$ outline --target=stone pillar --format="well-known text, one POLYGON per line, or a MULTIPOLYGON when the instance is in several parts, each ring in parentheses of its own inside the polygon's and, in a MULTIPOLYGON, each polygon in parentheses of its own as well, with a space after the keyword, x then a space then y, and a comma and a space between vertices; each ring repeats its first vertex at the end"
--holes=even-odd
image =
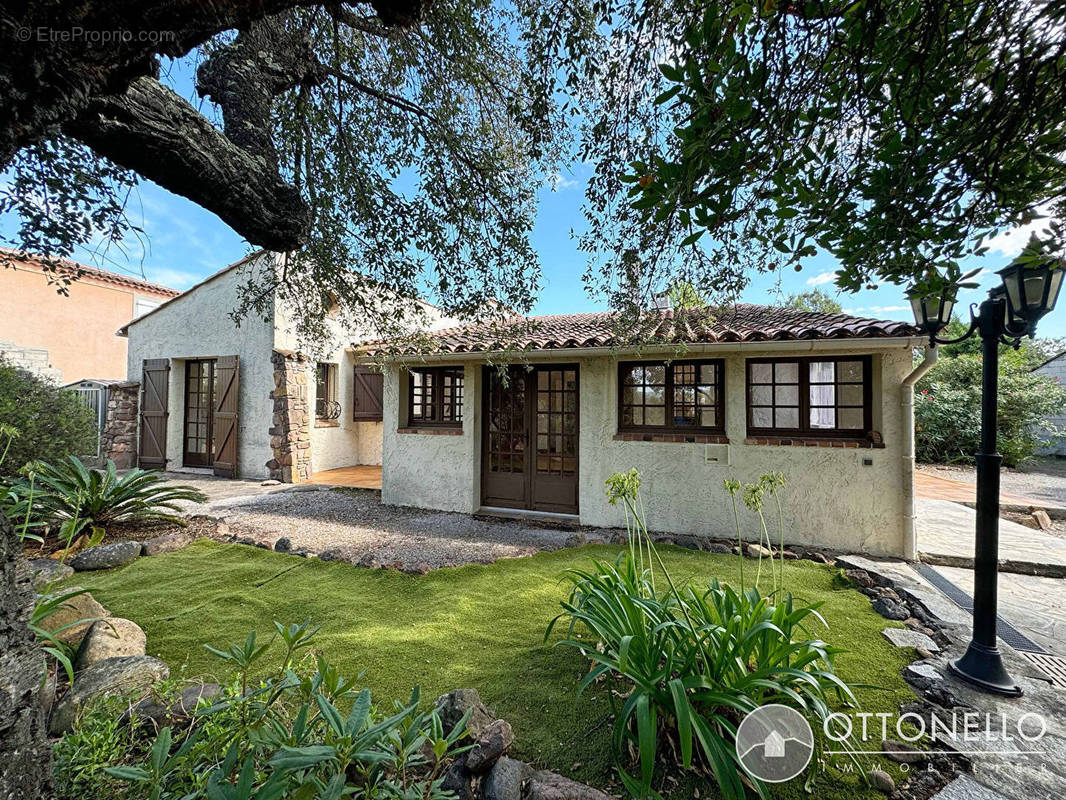
POLYGON ((272 479, 288 483, 300 483, 309 480, 312 472, 311 455, 311 414, 308 384, 308 358, 302 354, 275 349, 271 357, 274 371, 273 410, 273 424, 269 431, 273 457, 266 465, 272 479))
POLYGON ((136 381, 111 385, 108 391, 108 400, 104 428, 101 434, 101 458, 112 459, 120 470, 136 466, 137 452, 139 385, 136 381))
POLYGON ((44 656, 27 626, 36 599, 30 567, 24 556, 21 542, 16 537, 7 518, 0 513, 0 798, 22 798, 34 800, 53 797, 51 751, 47 736, 44 711, 39 694, 44 674, 44 656))

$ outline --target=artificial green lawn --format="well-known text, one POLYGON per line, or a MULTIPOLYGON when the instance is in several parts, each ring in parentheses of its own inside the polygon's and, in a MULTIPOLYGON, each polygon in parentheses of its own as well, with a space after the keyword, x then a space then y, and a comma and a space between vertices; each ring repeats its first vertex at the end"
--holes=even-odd
MULTIPOLYGON (((568 567, 587 566, 589 558, 614 559, 620 547, 597 545, 415 575, 283 555, 256 548, 199 540, 177 553, 137 560, 124 568, 98 573, 78 573, 74 579, 116 615, 136 621, 147 633, 148 652, 170 663, 173 677, 226 677, 225 665, 201 646, 204 642, 219 647, 241 640, 253 628, 265 637, 273 631, 272 621, 297 622, 310 618, 320 629, 317 648, 345 674, 354 677, 362 672, 377 701, 406 697, 415 683, 429 699, 455 688, 476 687, 488 705, 515 727, 517 757, 605 788, 614 784, 609 748, 609 704, 604 690, 597 687, 578 698, 576 685, 588 666, 575 650, 543 644, 543 634, 567 590, 559 578, 568 567)), ((899 674, 910 653, 894 648, 879 633, 887 624, 857 590, 834 588, 832 568, 804 561, 785 564, 785 586, 804 601, 823 600, 828 629, 812 633, 849 652, 838 656, 837 671, 845 680, 885 687, 857 691, 864 712, 894 712, 913 696, 899 674)), ((736 556, 715 555, 673 547, 659 547, 675 581, 691 579, 705 585, 712 577, 737 585, 738 567, 736 556)), ((814 797, 879 797, 854 775, 832 771, 814 787, 814 797)), ((807 797, 798 779, 775 788, 774 797, 807 797)), ((886 769, 900 780, 896 767, 871 757, 868 766, 886 769)), ((692 785, 671 792, 676 797, 692 797, 692 785)), ((748 561, 745 577, 752 580, 755 563, 748 561)), ((701 786, 700 797, 716 794, 701 786)), ((764 568, 763 590, 771 584, 764 568)))

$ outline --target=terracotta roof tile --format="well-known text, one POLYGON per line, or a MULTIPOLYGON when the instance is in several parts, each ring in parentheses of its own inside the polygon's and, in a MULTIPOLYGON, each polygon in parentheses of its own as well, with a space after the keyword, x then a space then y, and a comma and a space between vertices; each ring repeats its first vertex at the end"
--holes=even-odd
MULTIPOLYGON (((435 352, 452 353, 492 352, 504 349, 531 350, 557 350, 620 346, 632 341, 697 344, 704 343, 887 338, 920 336, 920 331, 910 323, 858 317, 845 314, 826 314, 779 307, 747 304, 686 311, 658 310, 647 312, 635 334, 632 329, 620 334, 617 315, 613 312, 517 317, 494 324, 473 324, 436 331, 429 334, 435 352)), ((391 353, 414 354, 419 351, 401 342, 383 340, 361 344, 371 353, 391 353)))
MULTIPOLYGON (((59 280, 68 277, 79 279, 85 279, 122 286, 171 298, 180 295, 181 291, 134 277, 97 268, 64 258, 46 258, 52 265, 52 277, 59 280)), ((7 248, 0 248, 0 268, 6 263, 13 266, 30 267, 44 271, 48 270, 40 257, 7 248)))

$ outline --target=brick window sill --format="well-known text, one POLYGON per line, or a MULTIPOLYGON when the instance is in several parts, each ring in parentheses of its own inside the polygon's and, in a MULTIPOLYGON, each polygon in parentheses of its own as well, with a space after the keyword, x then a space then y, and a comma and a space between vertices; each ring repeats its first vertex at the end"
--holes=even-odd
POLYGON ((727 436, 719 434, 690 434, 619 432, 614 435, 614 440, 619 441, 648 442, 681 443, 716 444, 728 444, 729 440, 727 436))
POLYGON ((861 449, 883 449, 885 446, 883 442, 873 443, 866 439, 830 438, 778 437, 757 437, 745 438, 744 445, 785 446, 861 449))
POLYGON ((315 428, 336 428, 340 427, 340 423, 336 420, 332 420, 316 419, 315 424, 315 428))
POLYGON ((460 427, 405 427, 396 429, 398 434, 409 434, 440 435, 459 436, 463 435, 463 429, 460 427))

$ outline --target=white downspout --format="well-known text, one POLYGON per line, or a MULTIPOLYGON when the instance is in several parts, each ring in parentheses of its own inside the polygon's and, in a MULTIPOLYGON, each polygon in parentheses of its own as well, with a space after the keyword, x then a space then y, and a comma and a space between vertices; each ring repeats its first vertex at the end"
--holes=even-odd
POLYGON ((913 388, 916 382, 932 368, 939 358, 939 349, 934 345, 924 347, 925 353, 924 358, 901 383, 901 399, 903 494, 902 508, 903 516, 903 555, 906 560, 913 561, 917 556, 917 545, 914 485, 915 463, 915 429, 913 388))

